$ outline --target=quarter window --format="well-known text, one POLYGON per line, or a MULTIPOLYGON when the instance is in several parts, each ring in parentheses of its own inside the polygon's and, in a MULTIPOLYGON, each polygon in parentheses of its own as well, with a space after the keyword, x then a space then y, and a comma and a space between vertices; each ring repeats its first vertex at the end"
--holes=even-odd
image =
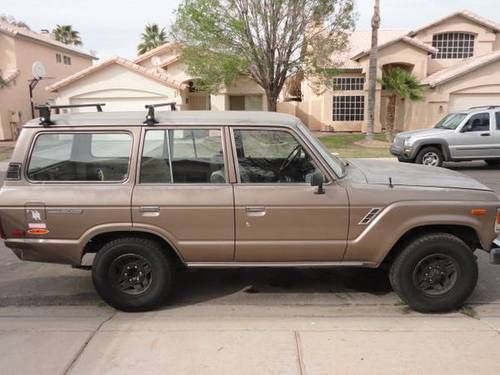
POLYGON ((364 121, 364 96, 333 96, 333 106, 332 121, 364 121))
POLYGON ((438 49, 437 53, 432 55, 434 59, 458 59, 472 57, 474 53, 474 47, 475 37, 473 34, 460 32, 451 32, 449 33, 442 33, 433 36, 432 46, 438 49))
POLYGON ((334 78, 334 90, 339 91, 359 91, 363 90, 365 81, 364 77, 338 77, 334 78))
POLYGON ((496 129, 499 130, 500 130, 500 112, 496 112, 495 114, 496 124, 496 129))
POLYGON ((311 158, 299 142, 289 133, 285 131, 275 130, 235 130, 234 135, 238 161, 240 181, 243 183, 303 183, 310 182, 311 177, 317 169, 311 158))
POLYGON ((27 174, 29 179, 35 181, 99 181, 108 182, 125 180, 128 175, 129 161, 132 144, 131 135, 122 133, 51 133, 49 134, 42 134, 36 138, 28 168, 27 174))
POLYGON ((151 130, 146 132, 141 163, 140 182, 145 183, 226 183, 221 131, 218 129, 176 129, 174 130, 151 130))

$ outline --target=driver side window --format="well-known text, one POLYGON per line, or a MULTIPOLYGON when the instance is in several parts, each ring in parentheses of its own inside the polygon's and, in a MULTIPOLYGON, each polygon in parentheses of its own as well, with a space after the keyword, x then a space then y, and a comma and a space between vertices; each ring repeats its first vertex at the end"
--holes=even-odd
POLYGON ((318 170, 312 159, 297 140, 288 131, 274 130, 240 130, 234 130, 235 142, 239 169, 240 181, 243 183, 310 183, 311 176, 318 170))
POLYGON ((480 113, 478 114, 472 115, 464 126, 463 131, 466 132, 489 131, 490 129, 490 117, 489 113, 480 113))

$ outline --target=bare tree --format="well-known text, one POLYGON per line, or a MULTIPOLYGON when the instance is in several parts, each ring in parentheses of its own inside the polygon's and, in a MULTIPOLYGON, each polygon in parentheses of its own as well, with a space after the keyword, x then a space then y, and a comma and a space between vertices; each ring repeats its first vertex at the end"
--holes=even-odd
POLYGON ((374 134, 375 112, 376 92, 377 76, 378 54, 378 32, 380 25, 380 13, 379 0, 375 0, 374 11, 371 23, 372 28, 371 35, 371 47, 369 59, 369 67, 368 78, 369 82, 368 93, 368 121, 366 133, 366 140, 373 140, 374 134))
POLYGON ((231 84, 240 74, 251 76, 255 82, 261 86, 266 93, 269 111, 275 111, 278 97, 288 77, 302 71, 309 76, 331 78, 333 70, 331 55, 344 49, 350 32, 354 25, 353 0, 184 0, 177 11, 177 18, 172 30, 175 39, 183 45, 184 59, 191 75, 200 78, 200 88, 210 92, 216 91, 222 86, 231 84))

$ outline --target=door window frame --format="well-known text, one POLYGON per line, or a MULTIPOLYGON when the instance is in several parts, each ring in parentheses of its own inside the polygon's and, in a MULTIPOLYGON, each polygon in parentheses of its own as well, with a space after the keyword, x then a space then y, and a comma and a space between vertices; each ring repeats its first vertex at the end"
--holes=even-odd
POLYGON ((335 179, 334 175, 326 165, 323 160, 307 143, 300 133, 288 127, 272 125, 266 126, 247 126, 229 125, 230 138, 236 183, 242 186, 271 186, 311 186, 311 184, 306 182, 241 182, 240 175, 238 158, 234 130, 254 130, 261 131, 265 130, 272 131, 283 131, 288 133, 292 136, 294 140, 298 142, 311 158, 316 166, 326 179, 324 185, 326 186, 332 184, 335 179))
POLYGON ((484 111, 482 112, 476 112, 471 114, 464 119, 462 123, 458 128, 457 126, 457 132, 464 134, 466 134, 470 133, 475 134, 483 132, 488 132, 492 130, 492 125, 493 125, 492 121, 493 119, 492 112, 490 111, 484 111), (464 129, 466 125, 473 116, 480 114, 485 114, 485 113, 489 115, 489 128, 488 130, 468 131, 464 131, 464 129))
MULTIPOLYGON (((24 165, 22 174, 27 182, 31 184, 58 185, 107 185, 111 184, 116 185, 124 185, 131 181, 131 175, 133 175, 132 166, 132 160, 134 156, 134 151, 135 139, 134 135, 131 131, 123 130, 116 130, 104 129, 102 130, 87 130, 81 131, 77 130, 45 131, 40 131, 34 134, 31 140, 29 151, 27 154, 23 163, 24 165), (69 180, 63 181, 41 180, 33 180, 28 177, 29 167, 36 142, 40 136, 48 134, 50 135, 61 134, 99 134, 97 133, 106 134, 125 134, 129 135, 131 143, 130 144, 130 151, 128 159, 127 172, 127 176, 125 179, 114 181, 73 181, 69 180)), ((89 155, 93 156, 91 152, 91 142, 90 144, 89 155)))
MULTIPOLYGON (((141 132, 139 148, 137 155, 136 181, 136 185, 147 186, 199 186, 197 185, 206 186, 225 186, 231 183, 229 169, 231 166, 228 159, 228 153, 226 145, 226 133, 223 126, 211 125, 197 125, 184 124, 180 125, 157 125, 150 127, 143 127, 141 132), (202 182, 192 183, 160 182, 141 182, 140 175, 141 177, 142 159, 146 137, 146 133, 149 131, 157 131, 159 130, 167 131, 172 130, 219 130, 223 154, 225 183, 221 183, 202 182)), ((166 147, 170 150, 170 144, 166 147)))

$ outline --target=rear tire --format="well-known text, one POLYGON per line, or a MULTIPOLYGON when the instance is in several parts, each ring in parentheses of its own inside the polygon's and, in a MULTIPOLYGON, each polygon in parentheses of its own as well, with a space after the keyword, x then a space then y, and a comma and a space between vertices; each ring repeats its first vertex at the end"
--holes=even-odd
POLYGON ((418 153, 415 160, 416 163, 419 164, 437 167, 442 167, 444 159, 442 151, 436 147, 423 147, 418 153))
POLYGON ((478 273, 477 263, 472 251, 462 240, 455 236, 445 233, 437 233, 420 236, 404 248, 392 264, 389 277, 394 291, 413 309, 420 312, 447 312, 461 307, 477 285, 478 273))
POLYGON ((151 310, 160 306, 167 300, 173 288, 174 272, 174 263, 166 256, 165 251, 159 243, 153 240, 135 237, 126 237, 111 241, 104 245, 96 255, 92 269, 92 277, 94 285, 99 295, 110 305, 120 310, 130 312, 151 310))

